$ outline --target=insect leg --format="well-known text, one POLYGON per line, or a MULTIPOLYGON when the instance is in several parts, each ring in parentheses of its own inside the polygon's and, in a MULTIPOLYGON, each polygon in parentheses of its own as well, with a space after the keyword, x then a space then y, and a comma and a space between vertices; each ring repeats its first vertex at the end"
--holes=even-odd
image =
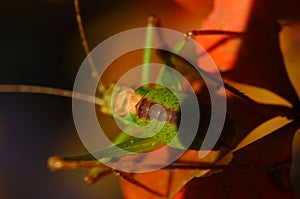
POLYGON ((156 191, 157 190, 154 190, 143 184, 135 179, 133 178, 134 174, 122 172, 117 172, 117 175, 119 175, 124 179, 129 182, 147 191, 157 196, 162 197, 167 197, 167 195, 161 193, 156 191))
POLYGON ((205 35, 228 35, 232 37, 251 37, 251 35, 247 33, 243 32, 228 31, 220 30, 192 30, 185 34, 190 37, 205 35))
MULTIPOLYGON (((164 60, 164 66, 161 70, 157 78, 157 82, 162 82, 169 87, 174 89, 178 91, 182 91, 183 89, 183 85, 182 87, 183 81, 183 79, 178 77, 177 75, 176 77, 170 69, 169 71, 167 66, 174 68, 174 57, 169 57, 165 59, 164 60)), ((185 35, 176 45, 173 50, 174 55, 175 54, 178 54, 183 48, 186 42, 187 37, 185 35)))
MULTIPOLYGON (((95 161, 98 157, 100 162, 101 162, 103 158, 106 162, 108 157, 109 159, 113 158, 120 157, 124 156, 135 155, 139 153, 143 153, 148 152, 164 144, 164 143, 151 137, 147 138, 142 138, 130 137, 129 139, 124 142, 118 144, 114 146, 111 146, 103 150, 92 153, 88 153, 74 156, 63 157, 59 158, 63 161, 77 162, 84 162, 95 161)), ((53 159, 54 158, 50 156, 49 161, 53 159)), ((79 164, 80 168, 81 164, 79 164)))
POLYGON ((158 20, 155 16, 151 16, 149 17, 148 18, 148 23, 147 28, 145 41, 145 45, 143 57, 143 62, 142 75, 141 84, 144 84, 149 82, 150 78, 151 67, 150 65, 152 61, 152 50, 154 34, 154 27, 157 26, 158 22, 158 20))
POLYGON ((110 169, 106 168, 92 168, 84 178, 84 181, 88 184, 93 184, 95 183, 107 175, 111 174, 114 172, 110 169))

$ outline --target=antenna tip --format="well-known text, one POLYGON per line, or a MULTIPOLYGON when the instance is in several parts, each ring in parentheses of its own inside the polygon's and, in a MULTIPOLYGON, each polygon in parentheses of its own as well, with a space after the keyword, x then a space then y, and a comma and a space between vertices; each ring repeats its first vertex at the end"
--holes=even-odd
POLYGON ((92 71, 91 74, 92 77, 94 78, 98 78, 99 76, 97 72, 96 71, 92 71))

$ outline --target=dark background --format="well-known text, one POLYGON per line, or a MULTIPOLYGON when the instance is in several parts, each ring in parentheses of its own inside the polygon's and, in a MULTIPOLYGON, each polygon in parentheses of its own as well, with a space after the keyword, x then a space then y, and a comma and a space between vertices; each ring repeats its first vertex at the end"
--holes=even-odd
MULTIPOLYGON (((47 166, 47 160, 49 156, 80 153, 85 151, 77 135, 72 119, 71 100, 66 98, 42 95, 26 94, 1 94, 0 101, 0 199, 30 198, 35 199, 42 198, 62 198, 120 198, 120 192, 117 181, 110 176, 94 186, 87 186, 82 180, 85 171, 51 172, 47 166), (114 189, 103 188, 103 184, 108 184, 114 189)), ((24 84, 48 86, 67 89, 71 90, 77 69, 84 57, 76 26, 72 1, 2 1, 0 8, 0 84, 24 84), (72 50, 76 54, 70 54, 72 50)))

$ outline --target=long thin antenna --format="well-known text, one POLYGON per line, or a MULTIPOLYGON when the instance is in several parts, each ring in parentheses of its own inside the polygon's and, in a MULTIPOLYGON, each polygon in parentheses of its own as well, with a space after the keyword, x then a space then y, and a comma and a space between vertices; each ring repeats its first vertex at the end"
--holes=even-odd
POLYGON ((90 68, 92 72, 91 75, 95 78, 99 78, 99 75, 94 62, 89 53, 90 53, 90 49, 88 45, 87 38, 86 40, 86 35, 84 30, 81 16, 80 11, 79 4, 78 0, 74 0, 75 14, 76 12, 76 19, 80 35, 82 43, 83 48, 85 53, 87 57, 87 60, 89 64, 90 68))
POLYGON ((13 92, 18 93, 16 92, 23 93, 30 93, 45 94, 59 96, 65 97, 74 98, 84 101, 96 104, 97 105, 103 105, 103 100, 97 97, 88 95, 78 92, 63 89, 48 87, 39 86, 27 85, 10 85, 2 84, 4 85, 0 85, 0 92, 13 92))

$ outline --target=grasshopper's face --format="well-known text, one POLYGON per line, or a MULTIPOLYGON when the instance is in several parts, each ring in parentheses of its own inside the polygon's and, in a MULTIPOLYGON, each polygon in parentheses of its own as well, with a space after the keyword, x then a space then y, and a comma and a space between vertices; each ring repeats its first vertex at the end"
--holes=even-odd
POLYGON ((135 114, 136 116, 136 106, 143 97, 143 96, 133 90, 132 88, 124 86, 118 86, 114 84, 110 84, 104 93, 102 97, 104 102, 103 106, 101 108, 101 112, 112 116, 114 113, 114 116, 119 117, 124 117, 129 114, 135 114))
POLYGON ((135 90, 129 87, 123 86, 118 86, 114 84, 110 84, 107 88, 103 94, 102 98, 104 103, 100 110, 104 114, 113 115, 114 117, 123 118, 130 115, 134 117, 134 120, 142 118, 148 120, 165 121, 168 123, 177 124, 179 119, 180 111, 179 102, 177 98, 170 90, 165 88, 144 90, 142 87, 135 90))

